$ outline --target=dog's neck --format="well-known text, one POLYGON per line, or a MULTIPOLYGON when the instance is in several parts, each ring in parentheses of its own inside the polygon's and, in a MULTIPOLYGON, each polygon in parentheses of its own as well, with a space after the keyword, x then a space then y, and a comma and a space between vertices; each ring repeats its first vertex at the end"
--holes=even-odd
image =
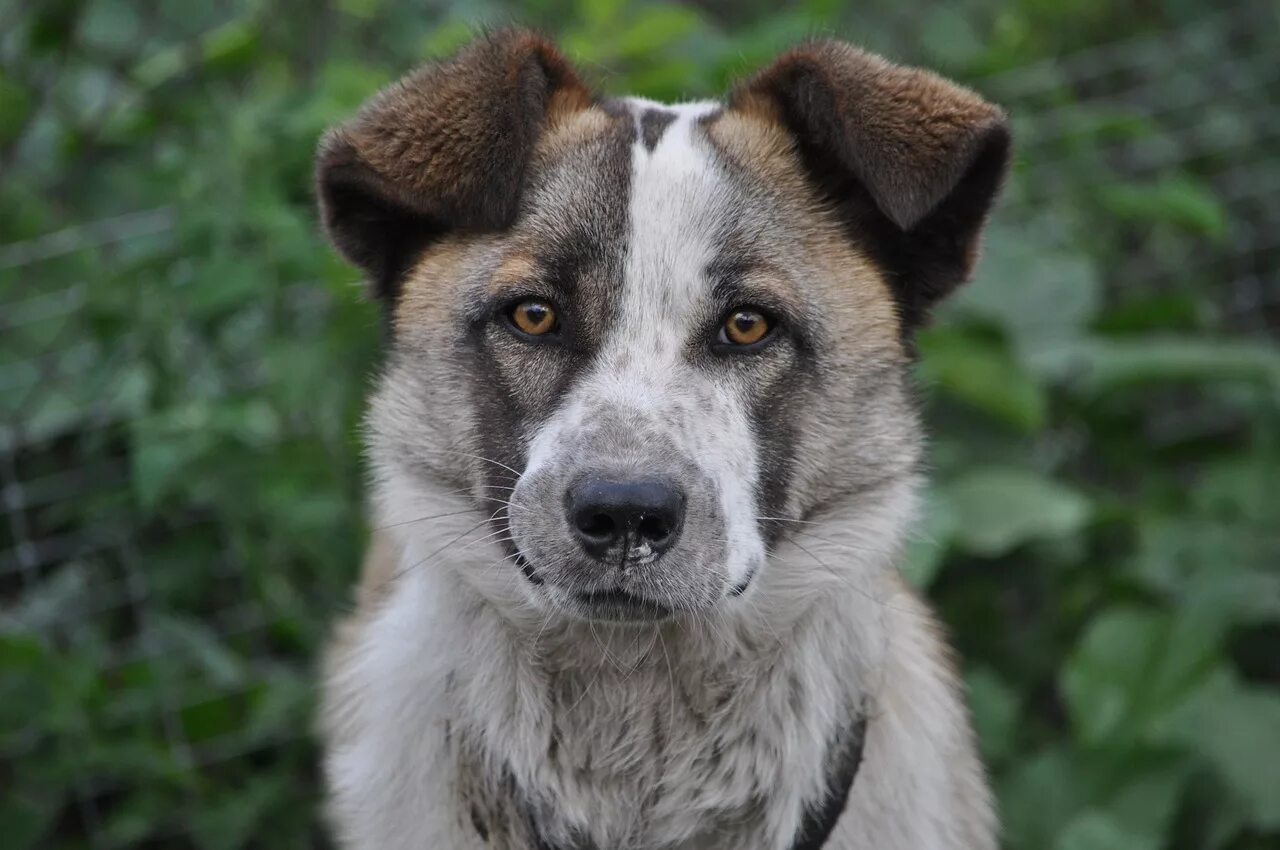
MULTIPOLYGON (((768 847, 786 850, 823 832, 823 815, 852 771, 838 767, 858 763, 848 755, 875 694, 887 635, 884 619, 899 588, 891 555, 905 525, 909 492, 900 501, 885 497, 853 518, 847 513, 805 523, 802 533, 783 537, 748 593, 700 616, 686 616, 659 624, 625 626, 577 621, 529 605, 518 568, 492 542, 458 546, 448 561, 432 555, 441 544, 404 538, 398 580, 368 645, 396 649, 415 681, 401 681, 406 698, 430 692, 447 731, 449 760, 460 777, 458 803, 481 823, 478 832, 511 833, 510 846, 540 846, 512 831, 536 829, 546 847, 768 847), (708 823, 724 838, 708 838, 708 823)), ((434 540, 451 540, 475 526, 476 516, 463 513, 436 529, 434 540)), ((438 503, 409 508, 417 516, 450 514, 453 503, 438 503)))
POLYGON ((474 777, 468 802, 490 831, 520 828, 549 848, 656 846, 720 848, 704 830, 709 822, 725 835, 723 846, 819 847, 841 809, 857 769, 868 700, 874 691, 884 633, 875 626, 887 600, 868 588, 835 587, 803 606, 776 605, 770 618, 763 608, 774 588, 764 582, 736 608, 715 617, 628 627, 555 620, 537 627, 502 614, 463 583, 454 587, 471 621, 458 629, 472 637, 448 673, 446 691, 456 757, 466 764, 462 773, 474 777))
POLYGON ((726 834, 724 847, 741 847, 745 836, 772 836, 764 846, 817 848, 833 826, 858 768, 866 719, 865 690, 877 652, 830 644, 830 618, 851 616, 848 602, 816 601, 783 632, 753 629, 735 616, 643 626, 555 622, 532 634, 476 598, 467 631, 481 634, 468 659, 449 670, 446 687, 453 747, 470 781, 463 792, 485 832, 511 831, 515 847, 521 830, 530 846, 564 850, 604 846, 721 847, 703 831, 710 822, 726 834))

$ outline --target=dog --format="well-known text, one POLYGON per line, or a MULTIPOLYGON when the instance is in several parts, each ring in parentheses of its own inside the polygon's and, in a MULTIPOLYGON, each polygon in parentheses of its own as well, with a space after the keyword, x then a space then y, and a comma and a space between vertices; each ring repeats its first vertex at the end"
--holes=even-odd
POLYGON ((802 44, 733 88, 723 101, 673 105, 598 96, 549 41, 534 32, 509 30, 482 35, 452 58, 420 68, 373 97, 353 119, 322 137, 316 168, 321 221, 339 252, 362 271, 387 317, 389 348, 367 411, 374 530, 354 612, 340 624, 326 656, 321 716, 330 819, 341 847, 548 850, 992 850, 997 822, 960 686, 938 625, 897 572, 917 507, 923 441, 910 381, 914 333, 935 303, 971 275, 987 213, 1002 184, 1012 143, 1005 114, 976 94, 926 71, 901 67, 836 40, 802 44))

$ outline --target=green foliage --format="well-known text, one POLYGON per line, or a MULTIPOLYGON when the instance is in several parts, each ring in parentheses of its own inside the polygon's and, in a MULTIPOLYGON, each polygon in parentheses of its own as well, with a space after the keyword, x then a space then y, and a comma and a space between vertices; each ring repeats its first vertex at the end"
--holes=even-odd
MULTIPOLYGON (((828 31, 965 78, 1010 106, 1023 143, 1004 212, 996 220, 978 277, 918 340, 935 486, 907 572, 935 600, 965 659, 973 710, 1014 850, 1256 850, 1280 840, 1280 508, 1280 354, 1266 334, 1241 334, 1223 292, 1233 275, 1253 274, 1274 291, 1276 207, 1244 208, 1218 178, 1244 169, 1277 117, 1275 102, 1251 100, 1250 41, 1192 17, 1194 4, 1158 3, 1138 19, 1097 0, 947 5, 810 1, 797 5, 561 0, 432 5, 385 0, 345 0, 320 8, 279 9, 255 0, 179 4, 62 0, 0 6, 0 452, 10 521, 0 541, 0 831, 7 847, 311 847, 324 842, 316 817, 316 754, 309 740, 317 647, 346 602, 363 543, 358 415, 377 353, 377 313, 318 235, 310 192, 310 157, 320 131, 415 61, 451 51, 477 28, 519 18, 555 33, 572 57, 607 89, 666 99, 707 96, 797 38, 828 31), (1100 81, 1093 65, 1053 61, 1077 49, 1123 37, 1137 37, 1125 74, 1100 81), (1135 86, 1157 102, 1196 104, 1193 122, 1169 108, 1136 110, 1121 96, 1135 86), (1159 35, 1176 31, 1200 52, 1187 64, 1159 35), (1219 65, 1233 69, 1227 95, 1200 79, 1219 65)), ((1275 170, 1258 173, 1256 198, 1274 201, 1275 170)))

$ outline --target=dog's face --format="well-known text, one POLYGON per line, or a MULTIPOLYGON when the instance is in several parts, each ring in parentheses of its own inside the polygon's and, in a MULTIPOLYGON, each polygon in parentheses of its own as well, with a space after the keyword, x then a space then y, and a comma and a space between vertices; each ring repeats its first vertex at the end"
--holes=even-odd
POLYGON ((874 500, 913 473, 921 443, 905 383, 909 336, 929 305, 969 274, 983 220, 1003 173, 1009 140, 1001 113, 974 95, 924 72, 902 69, 833 42, 798 49, 736 90, 726 102, 677 106, 593 97, 554 49, 529 33, 503 33, 478 43, 450 62, 421 70, 375 99, 354 122, 326 136, 318 164, 323 213, 336 245, 367 272, 391 316, 392 350, 369 419, 380 474, 425 492, 464 488, 510 556, 501 564, 541 608, 594 619, 642 620, 704 610, 746 592, 764 569, 775 538, 811 513, 832 504, 874 500))

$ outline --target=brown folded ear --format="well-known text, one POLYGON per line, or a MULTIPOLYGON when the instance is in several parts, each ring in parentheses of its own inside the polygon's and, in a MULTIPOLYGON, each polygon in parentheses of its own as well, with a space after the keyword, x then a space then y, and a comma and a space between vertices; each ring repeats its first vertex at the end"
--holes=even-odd
POLYGON ((400 277, 420 250, 443 233, 455 230, 492 231, 508 226, 515 217, 527 162, 544 127, 561 112, 586 108, 592 98, 571 67, 549 42, 530 32, 509 29, 479 39, 450 60, 422 67, 374 96, 350 123, 327 131, 318 148, 316 175, 321 215, 332 242, 347 259, 365 271, 379 296, 395 295, 400 277))
POLYGON ((907 328, 920 323, 929 304, 946 294, 970 274, 985 217, 1004 177, 1011 144, 1004 112, 972 92, 926 71, 898 66, 841 42, 820 41, 797 48, 736 88, 729 106, 782 123, 794 136, 809 175, 821 193, 842 211, 856 240, 886 266, 900 298, 907 328))

